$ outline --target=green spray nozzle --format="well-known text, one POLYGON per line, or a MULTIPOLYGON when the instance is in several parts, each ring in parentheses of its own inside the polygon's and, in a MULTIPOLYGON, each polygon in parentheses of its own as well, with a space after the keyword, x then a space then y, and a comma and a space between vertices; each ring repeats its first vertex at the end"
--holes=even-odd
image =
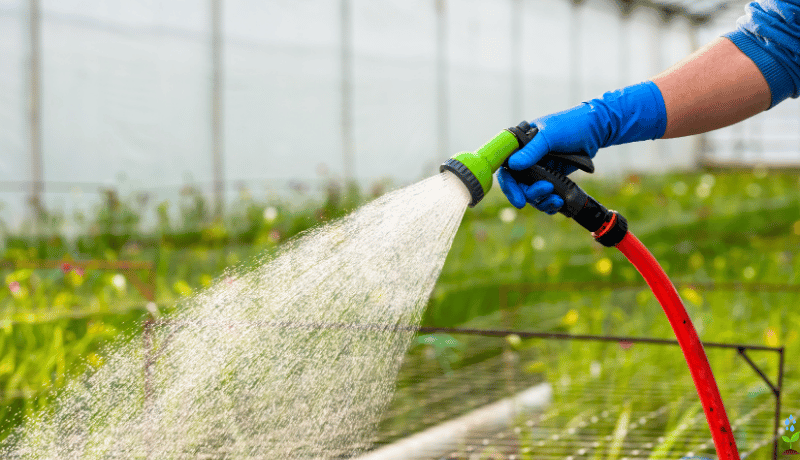
POLYGON ((453 156, 440 166, 440 172, 449 171, 456 175, 465 184, 472 197, 469 207, 473 207, 482 200, 485 195, 490 190, 493 181, 492 177, 495 171, 500 168, 509 156, 527 144, 539 130, 524 121, 517 126, 504 130, 474 152, 461 152, 453 156))

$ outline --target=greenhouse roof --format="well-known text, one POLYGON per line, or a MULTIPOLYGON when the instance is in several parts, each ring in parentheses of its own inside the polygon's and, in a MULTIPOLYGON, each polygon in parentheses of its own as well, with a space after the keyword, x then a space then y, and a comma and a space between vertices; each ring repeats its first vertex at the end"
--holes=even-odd
POLYGON ((743 3, 741 2, 726 0, 652 0, 653 3, 666 7, 675 8, 691 15, 696 16, 710 16, 722 11, 733 4, 743 3))

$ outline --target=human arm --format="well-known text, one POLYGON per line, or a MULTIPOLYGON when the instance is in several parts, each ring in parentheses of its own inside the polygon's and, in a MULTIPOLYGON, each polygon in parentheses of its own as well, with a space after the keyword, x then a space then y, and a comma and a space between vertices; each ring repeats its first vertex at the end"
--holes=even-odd
MULTIPOLYGON (((540 136, 546 138, 529 144, 510 158, 509 164, 512 169, 524 169, 534 164, 549 151, 582 151, 593 158, 599 148, 649 139, 678 137, 706 132, 736 123, 771 107, 788 97, 797 97, 800 86, 800 0, 764 0, 748 5, 745 16, 739 20, 737 30, 714 41, 648 82, 609 93, 563 112, 546 116, 532 122, 540 128, 540 136), (649 92, 643 88, 656 89, 649 92)), ((524 206, 526 201, 549 214, 557 212, 563 202, 542 184, 527 186, 518 184, 502 169, 498 175, 501 187, 511 203, 518 207, 524 206)))
POLYGON ((755 63, 727 38, 718 38, 666 71, 656 76, 652 80, 661 91, 666 109, 667 125, 663 138, 674 138, 703 133, 737 123, 769 108, 771 100, 771 92, 766 80, 755 63))

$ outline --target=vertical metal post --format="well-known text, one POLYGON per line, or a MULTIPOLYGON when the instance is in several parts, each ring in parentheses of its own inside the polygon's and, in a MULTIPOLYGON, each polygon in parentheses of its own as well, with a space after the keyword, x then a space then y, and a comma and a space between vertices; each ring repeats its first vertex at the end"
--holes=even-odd
POLYGON ((221 218, 224 210, 224 201, 225 197, 224 182, 222 111, 222 80, 223 76, 222 47, 222 0, 210 0, 212 38, 211 42, 212 72, 212 103, 211 114, 213 179, 214 185, 214 212, 216 218, 221 218))
POLYGON ((777 460, 778 456, 778 432, 780 421, 781 400, 782 388, 782 384, 784 372, 784 347, 779 348, 779 363, 776 397, 776 406, 773 436, 773 460, 777 460))
POLYGON ((448 87, 447 83, 448 77, 447 18, 447 9, 446 0, 435 0, 437 13, 436 50, 437 108, 437 120, 438 154, 440 159, 449 156, 449 122, 448 118, 449 108, 448 87))
POLYGON ((33 215, 34 226, 38 229, 38 222, 43 211, 42 196, 44 191, 42 151, 41 146, 41 89, 40 85, 41 51, 40 6, 39 0, 29 0, 29 43, 30 47, 29 78, 29 122, 30 144, 31 176, 31 186, 29 202, 33 215))
POLYGON ((523 99, 523 65, 522 47, 523 39, 522 35, 523 25, 523 15, 524 11, 523 6, 523 0, 512 0, 511 48, 512 70, 511 98, 512 118, 512 123, 517 123, 524 119, 522 103, 523 99))
POLYGON ((625 1, 620 4, 620 39, 618 44, 620 56, 619 65, 620 87, 625 86, 629 84, 630 75, 630 64, 631 64, 629 43, 631 15, 633 10, 633 5, 630 1, 625 1))
MULTIPOLYGON (((624 87, 632 83, 631 78, 631 69, 630 36, 631 38, 630 26, 632 19, 633 5, 632 1, 624 1, 620 3, 620 31, 618 47, 620 55, 619 64, 619 87, 624 87)), ((619 147, 621 151, 621 161, 619 165, 622 170, 624 167, 631 168, 635 163, 632 158, 633 148, 629 145, 623 145, 619 147)))
MULTIPOLYGON (((694 154, 694 161, 695 167, 700 168, 706 167, 709 163, 708 155, 709 151, 708 134, 703 133, 693 137, 694 139, 693 146, 694 154)), ((699 34, 700 22, 693 18, 690 21, 690 35, 689 33, 691 53, 700 48, 699 39, 699 34)))
POLYGON ((568 105, 576 104, 581 96, 582 77, 581 70, 581 55, 580 57, 581 46, 580 7, 584 0, 571 0, 571 10, 569 38, 569 49, 570 91, 568 105))
POLYGON ((353 46, 352 39, 352 24, 350 6, 350 0, 340 0, 340 10, 341 48, 340 52, 341 78, 341 115, 343 166, 345 182, 350 185, 355 177, 353 120, 352 111, 352 81, 353 67, 352 50, 353 46))

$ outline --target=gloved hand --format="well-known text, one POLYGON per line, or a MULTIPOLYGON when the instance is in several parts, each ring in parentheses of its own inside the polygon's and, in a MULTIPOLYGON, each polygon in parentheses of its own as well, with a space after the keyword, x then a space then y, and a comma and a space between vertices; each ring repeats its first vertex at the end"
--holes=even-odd
MULTIPOLYGON (((549 152, 584 152, 593 158, 599 148, 650 139, 654 140, 663 137, 667 124, 667 116, 664 102, 659 88, 649 81, 604 94, 601 98, 588 101, 570 109, 534 120, 530 124, 538 128, 539 132, 527 145, 512 155, 508 161, 509 167, 516 170, 526 169, 535 164, 549 152)), ((539 181, 529 186, 517 183, 503 167, 498 172, 499 185, 513 206, 521 209, 528 202, 538 209, 551 215, 556 213, 563 204, 563 200, 552 192, 554 187, 549 182, 539 181)), ((548 164, 549 168, 567 175, 576 168, 560 164, 548 164)))

